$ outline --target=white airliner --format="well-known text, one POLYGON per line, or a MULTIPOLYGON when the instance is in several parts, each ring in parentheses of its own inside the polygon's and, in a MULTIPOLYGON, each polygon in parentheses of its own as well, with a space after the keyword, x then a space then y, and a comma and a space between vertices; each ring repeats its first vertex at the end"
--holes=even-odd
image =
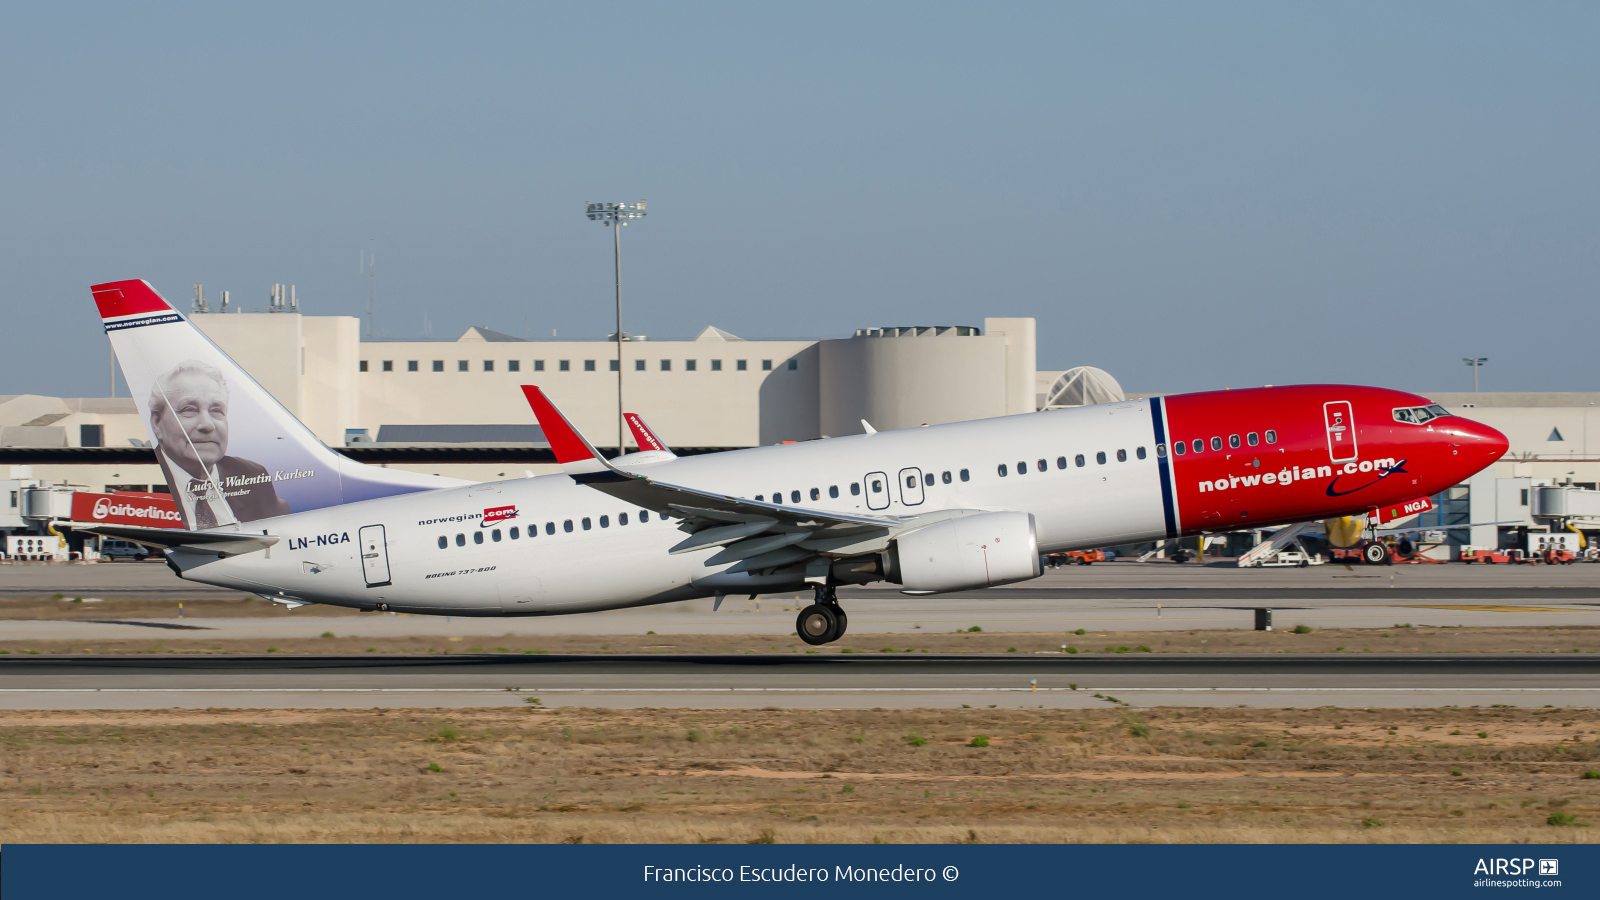
POLYGON ((1041 575, 1040 553, 1164 539, 1357 514, 1436 493, 1494 462, 1508 447, 1504 436, 1411 394, 1372 387, 1315 385, 1182 395, 678 458, 631 416, 642 451, 607 460, 579 434, 538 386, 522 387, 564 473, 477 485, 359 465, 328 448, 142 280, 95 285, 92 292, 183 518, 183 529, 84 524, 79 528, 166 549, 170 566, 185 579, 257 593, 280 601, 458 616, 516 616, 578 613, 712 596, 812 589, 816 600, 797 617, 797 633, 812 645, 837 640, 849 625, 836 586, 887 581, 917 595, 1021 582, 1041 575))

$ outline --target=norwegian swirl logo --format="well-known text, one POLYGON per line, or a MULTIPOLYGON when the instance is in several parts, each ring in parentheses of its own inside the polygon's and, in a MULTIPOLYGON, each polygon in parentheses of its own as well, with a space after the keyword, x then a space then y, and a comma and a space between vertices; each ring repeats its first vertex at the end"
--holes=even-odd
POLYGON ((483 528, 518 517, 518 511, 516 505, 484 508, 479 528, 483 528))

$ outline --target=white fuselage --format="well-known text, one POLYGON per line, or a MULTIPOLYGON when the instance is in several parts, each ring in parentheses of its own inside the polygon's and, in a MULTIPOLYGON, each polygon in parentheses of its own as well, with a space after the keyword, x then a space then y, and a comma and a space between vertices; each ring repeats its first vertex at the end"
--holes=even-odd
MULTIPOLYGON (((171 556, 186 578, 261 594, 342 606, 457 615, 533 615, 583 612, 674 601, 734 590, 724 565, 706 566, 716 548, 671 555, 668 550, 686 537, 675 524, 559 474, 401 495, 254 522, 245 527, 281 537, 267 550, 222 558, 177 550, 171 556), (485 511, 512 507, 515 516, 486 522, 485 511)), ((1166 536, 1152 417, 1146 400, 687 457, 627 468, 657 481, 710 492, 824 511, 910 517, 946 509, 1023 511, 1034 515, 1042 552, 1161 539, 1166 536)))

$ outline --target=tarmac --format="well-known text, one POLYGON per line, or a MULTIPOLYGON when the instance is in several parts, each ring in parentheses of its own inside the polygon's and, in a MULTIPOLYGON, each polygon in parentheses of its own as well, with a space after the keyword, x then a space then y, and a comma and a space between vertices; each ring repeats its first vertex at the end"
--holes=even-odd
MULTIPOLYGON (((890 585, 841 589, 838 596, 850 615, 851 634, 950 631, 978 626, 986 631, 1023 632, 1231 629, 1251 627, 1255 607, 1272 608, 1277 627, 1386 627, 1400 622, 1436 626, 1600 625, 1600 565, 1538 566, 1425 565, 1382 567, 1331 565, 1302 569, 1237 569, 1230 564, 1114 563, 1048 570, 1043 577, 1022 584, 936 596, 909 596, 890 585)), ((242 594, 181 581, 161 564, 132 562, 83 566, 19 566, 0 569, 0 599, 61 595, 67 598, 173 600, 171 617, 125 618, 111 613, 95 620, 0 620, 0 638, 36 640, 103 640, 147 638, 158 632, 163 640, 280 639, 314 637, 329 629, 354 637, 489 635, 524 636, 646 634, 789 634, 809 595, 793 593, 727 597, 717 611, 711 599, 579 615, 508 618, 437 617, 353 612, 332 618, 274 609, 259 617, 176 618, 178 599, 237 598, 242 594)))
POLYGON ((325 708, 415 708, 505 706, 728 709, 773 707, 823 709, 976 707, 1077 709, 1115 706, 1419 708, 1448 706, 1593 707, 1600 703, 1600 659, 1512 656, 1350 658, 1321 656, 1078 659, 1049 656, 1016 657, 922 656, 904 659, 772 656, 520 656, 485 654, 394 658, 152 657, 30 658, 0 660, 0 709, 325 708))

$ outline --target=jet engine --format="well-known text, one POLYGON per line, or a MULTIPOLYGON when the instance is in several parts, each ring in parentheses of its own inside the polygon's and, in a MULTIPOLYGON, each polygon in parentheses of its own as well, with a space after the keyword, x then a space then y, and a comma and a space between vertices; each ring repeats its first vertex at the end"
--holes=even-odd
POLYGON ((944 520, 899 536, 889 545, 887 580, 903 585, 907 590, 932 593, 981 588, 1031 579, 1040 576, 1043 571, 1033 515, 1023 512, 990 512, 944 520))

